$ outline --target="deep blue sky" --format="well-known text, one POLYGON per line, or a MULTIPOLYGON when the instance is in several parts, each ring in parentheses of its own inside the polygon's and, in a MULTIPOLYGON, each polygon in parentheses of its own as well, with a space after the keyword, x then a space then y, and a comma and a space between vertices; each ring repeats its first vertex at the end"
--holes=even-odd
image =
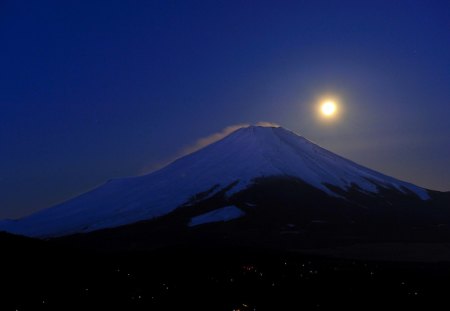
POLYGON ((450 190, 450 1, 381 1, 230 1, 169 1, 45 1, 2 0, 0 4, 0 212, 0 218, 22 216, 72 197, 114 177, 135 175, 171 157, 200 138, 233 124, 266 121, 276 122, 346 157, 393 176, 433 189, 450 190), (339 119, 327 124, 316 119, 314 109, 317 98, 325 94, 338 96, 344 108, 339 119))

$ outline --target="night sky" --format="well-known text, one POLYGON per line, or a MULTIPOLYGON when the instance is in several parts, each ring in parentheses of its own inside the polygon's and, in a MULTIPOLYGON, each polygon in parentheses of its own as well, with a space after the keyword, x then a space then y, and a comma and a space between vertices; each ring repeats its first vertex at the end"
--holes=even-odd
POLYGON ((2 0, 0 7, 0 218, 23 216, 80 194, 112 178, 143 174, 172 159, 197 141, 232 125, 268 121, 282 125, 334 152, 384 173, 436 190, 450 190, 450 1, 382 1, 185 1, 14 1, 2 0), (325 96, 339 99, 342 111, 331 123, 318 119, 315 110, 318 99, 325 96))

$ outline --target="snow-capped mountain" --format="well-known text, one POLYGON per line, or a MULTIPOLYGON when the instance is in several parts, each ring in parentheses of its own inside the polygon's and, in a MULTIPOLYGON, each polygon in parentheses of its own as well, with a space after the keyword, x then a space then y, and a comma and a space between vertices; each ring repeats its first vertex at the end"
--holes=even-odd
MULTIPOLYGON (((229 197, 238 194, 252 185, 255 179, 274 176, 283 176, 296 178, 331 197, 344 198, 343 193, 355 190, 363 194, 375 194, 384 189, 406 196, 412 196, 425 201, 430 199, 429 191, 409 183, 398 180, 359 165, 324 149, 302 137, 281 127, 248 126, 237 130, 226 137, 198 151, 181 158, 161 169, 145 176, 113 180, 93 190, 66 202, 18 220, 6 220, 0 222, 0 230, 33 237, 53 237, 116 227, 158 217, 169 214, 181 206, 185 206, 199 195, 204 199, 220 192, 229 197)), ((188 225, 194 227, 199 224, 216 221, 225 221, 245 216, 244 212, 236 207, 229 206, 215 212, 211 211, 192 219, 188 225)))

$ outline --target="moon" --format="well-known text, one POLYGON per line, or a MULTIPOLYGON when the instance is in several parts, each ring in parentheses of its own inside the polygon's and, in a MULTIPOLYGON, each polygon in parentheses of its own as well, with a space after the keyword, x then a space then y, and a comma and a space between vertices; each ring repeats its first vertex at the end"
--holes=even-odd
POLYGON ((335 102, 331 100, 326 100, 328 101, 324 101, 321 105, 320 110, 323 116, 327 117, 331 117, 335 114, 337 110, 337 106, 335 102))

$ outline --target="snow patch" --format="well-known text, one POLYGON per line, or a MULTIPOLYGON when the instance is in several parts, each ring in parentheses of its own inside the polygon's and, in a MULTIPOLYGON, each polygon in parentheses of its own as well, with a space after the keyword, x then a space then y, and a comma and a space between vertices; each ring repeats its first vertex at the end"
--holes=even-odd
POLYGON ((189 227, 193 227, 199 225, 207 223, 218 222, 224 222, 239 218, 245 215, 245 212, 235 206, 225 206, 227 207, 220 208, 204 214, 191 218, 189 225, 189 227))

